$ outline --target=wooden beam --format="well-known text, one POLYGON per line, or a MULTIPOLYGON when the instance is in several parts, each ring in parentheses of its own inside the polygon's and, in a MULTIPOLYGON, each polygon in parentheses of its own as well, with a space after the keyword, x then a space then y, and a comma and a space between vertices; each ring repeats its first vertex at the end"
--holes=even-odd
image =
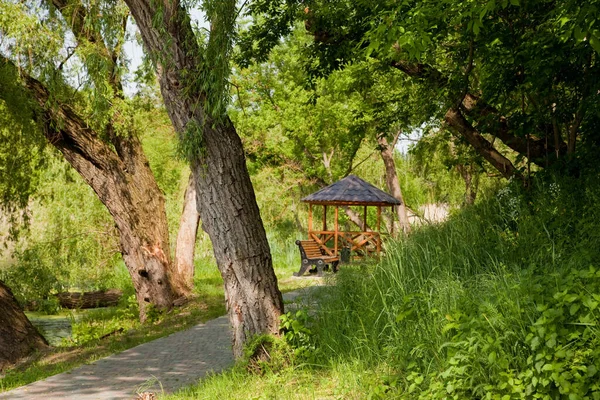
POLYGON ((309 205, 308 224, 308 228, 309 234, 312 230, 313 232, 313 204, 311 204, 309 205))
POLYGON ((365 204, 364 208, 363 225, 363 231, 367 231, 367 207, 365 204))
POLYGON ((377 254, 378 258, 380 256, 381 248, 381 229, 380 231, 381 225, 381 206, 377 206, 377 233, 378 235, 376 248, 377 246, 377 254))
POLYGON ((391 206, 391 219, 390 217, 391 224, 391 228, 390 232, 393 237, 394 234, 394 217, 395 213, 394 210, 394 206, 391 206))
POLYGON ((327 231, 327 205, 324 205, 323 214, 323 231, 327 231))
POLYGON ((338 229, 338 208, 336 205, 335 210, 335 218, 334 233, 334 254, 337 255, 338 255, 338 229))

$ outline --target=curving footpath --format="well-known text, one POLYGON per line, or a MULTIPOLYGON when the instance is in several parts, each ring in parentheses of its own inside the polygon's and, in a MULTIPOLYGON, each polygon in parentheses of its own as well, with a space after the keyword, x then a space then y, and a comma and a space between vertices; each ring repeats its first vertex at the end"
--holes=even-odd
MULTIPOLYGON (((92 363, 4 393, 0 393, 0 399, 21 400, 103 400, 136 399, 141 392, 171 393, 180 388, 194 383, 211 372, 218 372, 233 365, 234 361, 231 349, 231 335, 227 316, 223 316, 208 322, 135 347, 92 363)), ((304 290, 284 294, 284 301, 295 301, 304 290)))

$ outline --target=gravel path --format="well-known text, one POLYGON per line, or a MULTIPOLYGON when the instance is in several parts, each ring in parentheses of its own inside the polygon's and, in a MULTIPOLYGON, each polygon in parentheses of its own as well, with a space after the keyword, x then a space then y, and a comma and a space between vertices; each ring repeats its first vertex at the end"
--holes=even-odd
MULTIPOLYGON (((61 374, 0 394, 1 400, 64 400, 68 399, 85 400, 104 400, 135 399, 140 392, 170 393, 184 386, 191 385, 211 371, 218 372, 233 365, 234 361, 231 349, 231 338, 228 318, 223 316, 189 329, 152 341, 61 374)), ((312 291, 306 289, 285 294, 283 299, 287 302, 298 301, 299 294, 312 291)))

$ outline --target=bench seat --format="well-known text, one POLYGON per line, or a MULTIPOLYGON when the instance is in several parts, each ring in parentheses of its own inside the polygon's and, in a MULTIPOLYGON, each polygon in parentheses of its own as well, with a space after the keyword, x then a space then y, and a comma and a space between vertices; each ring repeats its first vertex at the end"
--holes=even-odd
POLYGON ((323 275, 323 271, 326 265, 331 265, 334 272, 337 272, 339 261, 339 257, 335 256, 330 256, 324 253, 317 242, 313 240, 305 240, 303 241, 297 240, 296 243, 299 247, 301 258, 301 265, 300 270, 293 276, 301 276, 312 266, 316 267, 318 277, 323 275))

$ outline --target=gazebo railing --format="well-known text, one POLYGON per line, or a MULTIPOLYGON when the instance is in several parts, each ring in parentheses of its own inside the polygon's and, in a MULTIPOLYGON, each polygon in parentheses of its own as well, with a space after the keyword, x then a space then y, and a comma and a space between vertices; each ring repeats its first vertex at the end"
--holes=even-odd
POLYGON ((366 255, 372 253, 380 254, 382 240, 380 232, 368 231, 359 232, 355 231, 323 231, 308 231, 309 239, 316 241, 319 245, 328 255, 333 256, 339 255, 339 250, 346 247, 350 249, 351 252, 358 253, 362 252, 366 255), (330 245, 327 244, 332 241, 330 245))

